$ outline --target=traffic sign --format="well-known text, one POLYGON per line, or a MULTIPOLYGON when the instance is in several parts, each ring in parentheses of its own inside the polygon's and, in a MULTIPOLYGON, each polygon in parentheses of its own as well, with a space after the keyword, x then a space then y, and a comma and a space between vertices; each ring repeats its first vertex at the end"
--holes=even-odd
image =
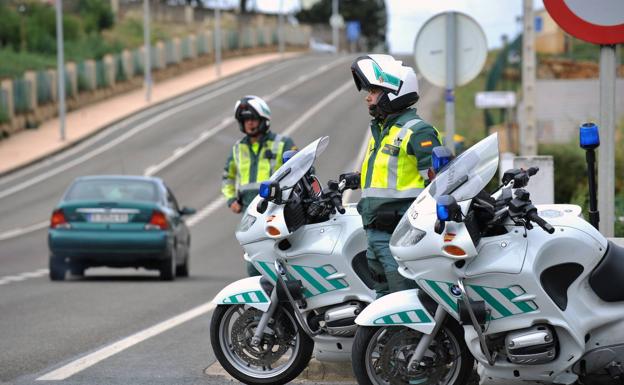
MULTIPOLYGON (((449 83, 446 75, 447 61, 447 13, 440 13, 427 21, 419 31, 414 44, 414 58, 420 74, 430 82, 440 87, 446 87, 449 83)), ((455 12, 456 18, 456 48, 454 53, 455 59, 455 86, 460 86, 469 82, 479 74, 485 63, 487 52, 487 43, 485 35, 482 29, 476 21, 466 14, 455 12)))
POLYGON ((491 91, 489 92, 478 92, 475 96, 475 106, 480 109, 495 108, 513 108, 516 104, 516 97, 515 92, 507 91, 491 91))
POLYGON ((348 21, 346 24, 346 31, 347 39, 349 42, 353 42, 357 41, 360 37, 361 31, 361 25, 359 21, 348 21))
POLYGON ((571 35, 588 42, 596 44, 608 45, 624 43, 624 1, 620 0, 544 0, 544 6, 557 24, 564 30, 571 35))
POLYGON ((332 14, 329 20, 330 26, 333 28, 344 28, 344 19, 342 15, 340 14, 332 14))

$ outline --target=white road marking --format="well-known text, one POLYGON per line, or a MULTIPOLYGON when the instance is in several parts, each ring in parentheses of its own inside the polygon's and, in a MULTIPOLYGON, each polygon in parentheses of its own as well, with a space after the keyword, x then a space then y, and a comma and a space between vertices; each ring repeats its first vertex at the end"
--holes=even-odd
MULTIPOLYGON (((363 160, 368 147, 371 136, 369 131, 368 135, 365 135, 359 151, 357 156, 352 163, 349 168, 349 172, 361 171, 360 169, 360 165, 363 160)), ((343 204, 349 203, 354 190, 347 190, 343 195, 343 204)))
POLYGON ((12 238, 31 232, 43 229, 49 226, 49 221, 43 221, 38 223, 25 227, 18 228, 10 230, 0 234, 0 241, 12 238))
POLYGON ((16 282, 25 280, 31 278, 41 277, 48 274, 48 269, 40 269, 35 271, 23 273, 16 275, 10 276, 0 277, 0 285, 4 285, 12 282, 16 282))
POLYGON ((208 302, 162 322, 95 351, 80 358, 44 375, 36 379, 38 381, 57 381, 64 380, 75 374, 84 370, 100 362, 105 359, 114 355, 139 343, 184 323, 207 313, 213 310, 215 306, 212 302, 208 302))
MULTIPOLYGON (((0 192, 0 199, 4 198, 43 181, 53 176, 57 175, 82 163, 110 149, 144 130, 165 119, 197 105, 204 103, 211 99, 250 81, 249 79, 243 79, 231 83, 219 89, 162 112, 158 113, 153 117, 129 130, 112 140, 93 150, 79 157, 62 164, 55 168, 33 177, 28 180, 1 191, 0 192)), ((261 78, 271 73, 279 71, 281 68, 276 66, 252 78, 261 78)))

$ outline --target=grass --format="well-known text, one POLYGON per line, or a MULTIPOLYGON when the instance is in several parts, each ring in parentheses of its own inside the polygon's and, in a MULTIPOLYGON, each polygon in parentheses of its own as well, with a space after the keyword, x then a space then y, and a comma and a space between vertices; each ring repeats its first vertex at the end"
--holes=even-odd
POLYGON ((56 63, 56 57, 42 54, 27 52, 22 53, 16 52, 9 48, 0 49, 0 79, 5 78, 10 78, 19 76, 27 70, 37 70, 55 67, 56 63))

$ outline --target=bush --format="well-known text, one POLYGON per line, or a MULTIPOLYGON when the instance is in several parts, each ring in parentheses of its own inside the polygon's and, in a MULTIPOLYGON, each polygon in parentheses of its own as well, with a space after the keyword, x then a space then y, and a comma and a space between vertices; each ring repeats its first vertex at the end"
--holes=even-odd
POLYGON ((114 23, 114 16, 109 2, 100 0, 80 0, 78 4, 78 9, 84 23, 84 30, 88 33, 100 32, 102 30, 111 28, 114 23))

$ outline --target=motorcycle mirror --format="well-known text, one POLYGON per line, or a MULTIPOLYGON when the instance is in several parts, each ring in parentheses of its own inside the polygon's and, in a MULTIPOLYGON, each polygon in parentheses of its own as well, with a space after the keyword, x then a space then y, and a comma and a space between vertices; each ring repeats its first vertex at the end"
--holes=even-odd
POLYGON ((279 197, 281 193, 280 184, 276 181, 265 181, 260 184, 259 195, 266 200, 272 201, 279 197))
POLYGON ((432 149, 432 166, 433 170, 436 174, 454 158, 453 154, 450 149, 444 146, 438 146, 432 149))
POLYGON ((442 234, 445 228, 446 222, 438 219, 435 224, 434 229, 434 231, 438 234, 442 234))
POLYGON ((437 199, 436 206, 436 211, 438 220, 442 222, 451 221, 458 222, 462 222, 462 214, 461 209, 456 200, 452 195, 442 195, 437 199))
POLYGON ((259 201, 256 208, 259 213, 262 214, 265 212, 268 206, 268 201, 265 199, 263 199, 259 201))

